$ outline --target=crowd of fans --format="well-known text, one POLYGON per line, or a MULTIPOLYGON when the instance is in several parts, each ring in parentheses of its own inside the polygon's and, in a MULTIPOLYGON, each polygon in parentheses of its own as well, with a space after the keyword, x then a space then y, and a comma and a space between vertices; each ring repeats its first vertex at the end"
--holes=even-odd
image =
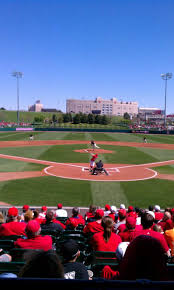
POLYGON ((166 129, 164 125, 159 123, 148 123, 150 124, 143 123, 139 124, 137 123, 133 123, 135 124, 130 124, 129 127, 130 129, 135 130, 155 130, 162 131, 166 129))
POLYGON ((12 122, 0 121, 0 128, 8 128, 21 126, 22 127, 31 126, 31 124, 29 123, 24 122, 20 122, 19 124, 16 122, 12 122))
MULTIPOLYGON (((168 275, 167 262, 174 257, 174 208, 168 208, 161 210, 159 205, 151 206, 147 209, 134 208, 132 205, 126 209, 124 204, 120 204, 119 208, 106 204, 103 209, 99 207, 91 205, 84 215, 81 215, 78 207, 74 207, 70 216, 59 202, 57 209, 51 210, 44 206, 39 210, 30 209, 29 205, 24 205, 21 214, 16 207, 9 208, 6 218, 0 213, 0 239, 5 237, 18 236, 14 243, 14 248, 37 250, 26 258, 26 262, 19 274, 19 277, 26 277, 78 279, 92 279, 92 271, 90 271, 85 259, 79 262, 81 251, 76 238, 64 239, 58 253, 56 246, 61 242, 61 236, 69 232, 84 236, 86 245, 92 254, 96 251, 105 252, 115 252, 115 256, 119 265, 119 270, 115 270, 106 264, 101 271, 101 277, 108 279, 131 280, 142 278, 154 280, 171 280, 168 275), (55 247, 54 238, 47 232, 56 232, 57 242, 55 247), (47 234, 43 234, 46 230, 47 234), (62 258, 60 260, 59 254, 62 258)), ((8 252, 0 256, 0 261, 11 262, 12 258, 8 252)))

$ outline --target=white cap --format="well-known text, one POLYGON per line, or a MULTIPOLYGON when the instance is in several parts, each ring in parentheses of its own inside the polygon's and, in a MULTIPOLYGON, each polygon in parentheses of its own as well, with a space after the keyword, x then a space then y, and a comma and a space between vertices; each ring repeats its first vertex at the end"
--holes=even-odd
POLYGON ((148 214, 152 215, 155 220, 155 213, 152 211, 147 211, 147 215, 148 214))
POLYGON ((120 204, 120 209, 125 209, 125 205, 124 204, 120 204))
POLYGON ((116 257, 120 260, 123 258, 126 251, 127 247, 129 244, 129 242, 121 242, 118 246, 116 252, 116 257))
POLYGON ((116 212, 117 210, 116 206, 111 206, 111 211, 116 212))
POLYGON ((156 210, 154 211, 160 211, 160 206, 159 205, 155 205, 154 209, 156 210))

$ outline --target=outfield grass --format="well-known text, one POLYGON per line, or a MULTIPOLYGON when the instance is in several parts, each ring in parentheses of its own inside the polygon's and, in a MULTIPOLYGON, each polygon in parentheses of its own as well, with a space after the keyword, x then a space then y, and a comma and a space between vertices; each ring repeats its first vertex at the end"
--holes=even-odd
MULTIPOLYGON (((107 203, 119 206, 122 202, 127 206, 130 204, 141 207, 147 207, 151 204, 158 204, 162 207, 170 206, 174 206, 173 189, 174 185, 173 181, 154 179, 142 181, 122 182, 98 182, 82 181, 65 179, 49 176, 28 179, 0 182, 0 201, 16 205, 20 205, 27 204, 40 206, 44 204, 51 206, 55 206, 59 201, 66 206, 88 206, 92 204, 103 206, 107 203)), ((4 154, 28 157, 43 160, 78 163, 89 162, 90 155, 74 152, 75 149, 79 149, 86 148, 86 145, 81 145, 37 146, 14 148, 0 148, 0 153, 4 154)), ((100 148, 114 151, 114 154, 101 154, 100 156, 105 163, 140 164, 169 160, 174 158, 174 151, 161 149, 146 148, 119 146, 101 145, 100 148)), ((53 132, 33 132, 36 140, 89 140, 93 139, 97 141, 113 141, 142 142, 143 135, 134 134, 104 133, 91 133, 53 132)), ((0 159, 0 172, 35 170, 43 170, 43 165, 10 160, 0 159)), ((0 141, 7 140, 28 140, 29 134, 24 132, 19 133, 13 132, 0 133, 0 141)), ((147 135, 148 142, 164 143, 169 144, 174 143, 174 136, 164 135, 147 135)), ((174 165, 153 168, 161 173, 174 174, 174 165)))

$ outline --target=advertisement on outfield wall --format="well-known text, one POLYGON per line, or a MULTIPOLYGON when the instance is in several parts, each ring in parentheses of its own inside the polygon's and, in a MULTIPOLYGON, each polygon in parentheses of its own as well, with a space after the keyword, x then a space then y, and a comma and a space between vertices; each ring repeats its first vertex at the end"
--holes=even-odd
POLYGON ((33 131, 35 129, 31 128, 27 128, 23 127, 25 128, 16 128, 16 131, 33 131))

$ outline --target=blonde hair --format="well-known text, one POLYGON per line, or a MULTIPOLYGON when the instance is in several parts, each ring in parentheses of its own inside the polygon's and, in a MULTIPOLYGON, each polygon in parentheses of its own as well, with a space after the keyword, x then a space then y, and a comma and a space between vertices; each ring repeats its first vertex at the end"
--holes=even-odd
POLYGON ((27 210, 24 216, 24 221, 27 222, 33 219, 33 214, 32 210, 27 210))
POLYGON ((4 217, 2 212, 0 212, 0 223, 4 223, 5 222, 4 217))

